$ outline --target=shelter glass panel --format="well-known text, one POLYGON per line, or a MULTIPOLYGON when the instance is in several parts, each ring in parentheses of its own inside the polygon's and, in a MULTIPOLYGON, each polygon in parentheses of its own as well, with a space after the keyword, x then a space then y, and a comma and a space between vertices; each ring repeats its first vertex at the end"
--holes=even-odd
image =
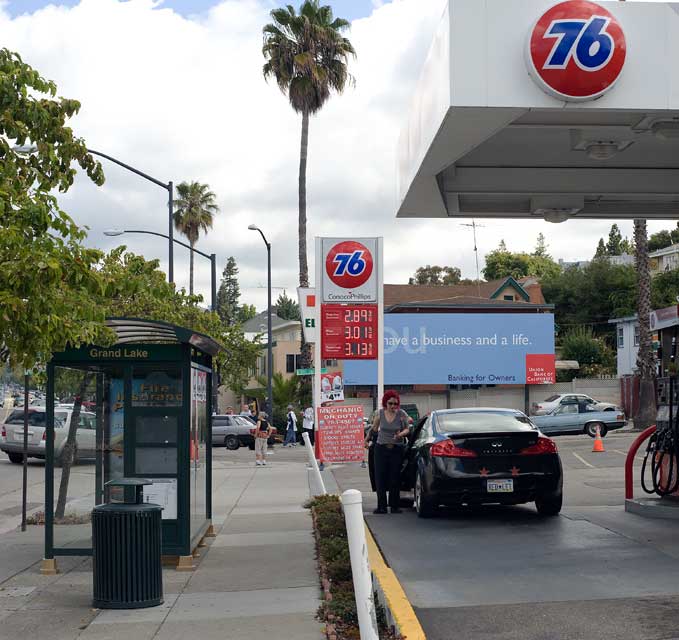
POLYGON ((191 384, 191 398, 190 453, 190 499, 191 521, 191 539, 195 536, 206 521, 206 493, 207 489, 206 458, 206 443, 208 439, 207 429, 208 423, 208 384, 209 378, 207 373, 195 367, 192 367, 191 384))

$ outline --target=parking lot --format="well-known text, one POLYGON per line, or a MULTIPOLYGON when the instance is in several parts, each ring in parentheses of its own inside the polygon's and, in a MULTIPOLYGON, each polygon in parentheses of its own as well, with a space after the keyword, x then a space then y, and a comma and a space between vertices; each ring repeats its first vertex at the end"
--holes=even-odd
POLYGON ((462 638, 545 640, 610 638, 656 640, 679 637, 679 522, 646 519, 624 512, 624 459, 635 434, 615 431, 604 439, 606 453, 592 453, 592 440, 585 436, 557 436, 564 472, 564 507, 559 518, 540 518, 532 505, 443 510, 436 519, 422 520, 410 508, 399 515, 373 515, 374 494, 370 493, 367 471, 356 464, 333 467, 333 473, 341 489, 354 488, 364 490, 366 519, 389 565, 395 571, 429 639, 462 638))

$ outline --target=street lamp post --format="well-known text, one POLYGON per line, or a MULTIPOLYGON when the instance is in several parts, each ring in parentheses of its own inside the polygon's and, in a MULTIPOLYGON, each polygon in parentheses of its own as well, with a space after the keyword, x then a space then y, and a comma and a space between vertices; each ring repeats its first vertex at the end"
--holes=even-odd
MULTIPOLYGON (((88 153, 102 157, 130 171, 167 190, 169 195, 168 203, 169 219, 168 236, 162 236, 168 238, 168 255, 169 259, 168 272, 168 282, 174 283, 173 268, 173 212, 174 208, 173 193, 173 181, 165 183, 107 154, 91 149, 87 148, 88 153)), ((30 145, 18 145, 12 148, 17 152, 24 154, 31 154, 37 152, 38 148, 34 143, 30 145)))
POLYGON ((145 234, 152 235, 168 239, 169 238, 170 244, 175 243, 184 247, 207 258, 211 261, 211 310, 216 312, 217 308, 216 301, 217 296, 216 281, 216 253, 208 254, 196 249, 185 243, 176 239, 168 237, 168 235, 157 232, 144 230, 108 230, 104 231, 104 235, 109 236, 118 236, 127 233, 145 234))
POLYGON ((258 226, 251 224, 247 229, 259 232, 266 246, 267 252, 267 285, 268 301, 267 310, 268 332, 267 365, 267 397, 268 395, 267 409, 269 420, 273 420, 272 375, 273 371, 272 338, 272 297, 271 274, 271 245, 267 240, 263 232, 258 226))

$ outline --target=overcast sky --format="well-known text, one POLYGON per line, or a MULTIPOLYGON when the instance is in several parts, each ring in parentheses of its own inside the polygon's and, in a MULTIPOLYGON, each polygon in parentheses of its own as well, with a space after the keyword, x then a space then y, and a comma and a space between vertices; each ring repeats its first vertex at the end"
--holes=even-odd
MULTIPOLYGON (((198 241, 199 250, 217 255, 219 277, 228 256, 234 256, 240 269, 241 301, 264 308, 266 301, 266 251, 259 235, 246 229, 249 223, 260 225, 272 243, 274 299, 284 287, 293 298, 297 284, 297 182, 300 120, 276 86, 262 80, 261 29, 272 7, 284 3, 268 0, 71 0, 49 3, 43 0, 0 0, 0 26, 4 46, 16 51, 43 75, 57 83, 60 95, 80 100, 83 108, 70 124, 91 148, 110 154, 165 182, 197 181, 209 183, 221 206, 212 231, 198 241)), ((351 67, 357 86, 336 97, 310 122, 308 183, 308 253, 313 266, 313 238, 317 235, 385 236, 385 281, 404 284, 419 265, 430 264, 458 266, 465 277, 476 277, 471 229, 460 224, 471 220, 395 220, 395 152, 397 138, 444 0, 336 0, 335 14, 352 20, 351 39, 359 55, 351 67)), ((166 191, 106 161, 102 161, 107 180, 100 189, 81 177, 60 202, 78 223, 90 227, 88 244, 108 251, 124 241, 131 251, 161 260, 161 268, 167 270, 167 242, 140 235, 107 238, 102 231, 113 227, 167 232, 166 191)), ((477 238, 480 258, 504 239, 510 251, 532 251, 538 233, 543 232, 554 259, 590 259, 600 237, 608 235, 610 221, 569 221, 558 226, 536 221, 481 220, 477 238)), ((196 255, 196 290, 209 299, 210 273, 208 260, 196 255)), ((188 289, 188 257, 185 249, 175 247, 175 281, 188 289)), ((650 232, 673 226, 673 222, 649 223, 650 232)), ((632 236, 632 221, 619 223, 623 235, 632 236)))

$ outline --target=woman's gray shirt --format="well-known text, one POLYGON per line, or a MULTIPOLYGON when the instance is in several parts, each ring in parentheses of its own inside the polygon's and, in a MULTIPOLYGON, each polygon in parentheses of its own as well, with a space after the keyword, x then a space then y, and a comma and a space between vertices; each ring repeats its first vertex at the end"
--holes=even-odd
POLYGON ((377 441, 378 446, 386 444, 391 445, 404 446, 406 442, 404 437, 395 437, 396 433, 409 427, 408 422, 408 416, 404 410, 399 409, 392 423, 387 421, 384 409, 379 409, 379 421, 377 441))

